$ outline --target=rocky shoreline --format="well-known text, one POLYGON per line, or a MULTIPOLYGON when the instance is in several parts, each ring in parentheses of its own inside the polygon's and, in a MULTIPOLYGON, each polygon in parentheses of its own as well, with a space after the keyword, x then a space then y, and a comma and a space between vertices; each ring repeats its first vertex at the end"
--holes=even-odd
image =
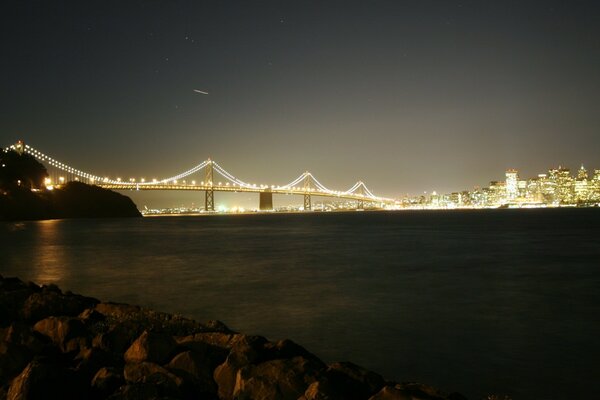
POLYGON ((162 313, 132 305, 103 302, 96 299, 62 291, 54 285, 42 286, 0 276, 0 399, 141 399, 354 400, 465 400, 458 392, 446 395, 431 387, 417 383, 401 383, 385 381, 381 376, 349 362, 337 362, 328 365, 299 345, 289 340, 272 342, 263 337, 234 332, 218 321, 202 323, 176 315, 162 313))

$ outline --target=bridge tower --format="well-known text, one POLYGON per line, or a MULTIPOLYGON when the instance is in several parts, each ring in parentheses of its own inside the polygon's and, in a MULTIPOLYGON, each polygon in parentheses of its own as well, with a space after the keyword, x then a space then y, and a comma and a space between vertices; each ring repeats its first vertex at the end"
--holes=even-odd
POLYGON ((209 157, 208 162, 206 166, 206 177, 205 184, 207 188, 205 192, 205 211, 214 211, 214 201, 213 178, 213 164, 209 157))
POLYGON ((311 175, 307 170, 305 173, 305 177, 303 186, 304 192, 304 211, 308 211, 312 210, 311 197, 310 192, 311 184, 312 180, 311 175))
MULTIPOLYGON (((364 196, 365 194, 364 187, 364 183, 361 181, 359 181, 359 185, 360 184, 358 187, 357 194, 364 196)), ((363 199, 359 199, 357 203, 357 210, 363 210, 364 208, 364 203, 365 203, 363 199)))
POLYGON ((25 144, 22 140, 18 140, 14 146, 15 151, 20 155, 22 155, 25 151, 25 144))

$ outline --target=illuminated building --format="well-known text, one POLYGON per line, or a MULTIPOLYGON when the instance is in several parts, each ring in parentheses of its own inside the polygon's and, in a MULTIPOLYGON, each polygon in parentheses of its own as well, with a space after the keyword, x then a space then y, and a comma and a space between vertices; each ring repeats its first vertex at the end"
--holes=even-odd
POLYGON ((588 174, 586 169, 582 165, 578 171, 577 177, 574 183, 574 190, 575 200, 579 202, 586 201, 590 200, 589 199, 588 174))
POLYGON ((518 171, 514 169, 510 169, 505 172, 506 179, 505 183, 506 193, 506 198, 508 201, 512 201, 516 199, 519 194, 518 179, 518 171))
POLYGON ((490 182, 490 183, 487 201, 486 205, 491 206, 499 206, 506 203, 506 186, 505 182, 495 181, 490 182))
POLYGON ((570 170, 567 168, 563 168, 559 166, 555 173, 556 187, 555 200, 562 204, 569 204, 573 202, 574 198, 574 187, 573 180, 570 174, 570 170))
POLYGON ((596 169, 594 172, 594 176, 590 182, 590 200, 598 202, 600 202, 600 169, 596 169))

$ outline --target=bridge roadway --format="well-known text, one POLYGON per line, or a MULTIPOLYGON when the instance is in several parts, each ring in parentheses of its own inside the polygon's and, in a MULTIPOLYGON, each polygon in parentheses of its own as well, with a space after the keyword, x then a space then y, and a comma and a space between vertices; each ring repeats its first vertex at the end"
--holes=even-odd
POLYGON ((61 185, 70 181, 76 180, 113 190, 160 190, 205 191, 205 210, 214 212, 214 192, 240 192, 259 193, 259 204, 261 210, 273 210, 273 194, 292 195, 299 195, 304 197, 304 210, 312 210, 311 197, 315 196, 335 198, 357 202, 357 208, 362 209, 366 203, 377 205, 381 207, 388 204, 394 204, 395 200, 376 196, 360 181, 346 191, 337 191, 329 189, 319 182, 308 170, 288 184, 281 186, 273 186, 250 184, 235 177, 210 158, 188 170, 172 177, 159 180, 154 179, 150 182, 136 181, 133 177, 127 182, 119 178, 113 179, 92 174, 72 167, 56 160, 26 144, 22 140, 7 148, 15 151, 20 154, 27 153, 46 165, 48 172, 54 172, 54 179, 47 178, 47 185, 57 184, 61 185), (200 171, 204 171, 204 180, 198 185, 193 181, 188 185, 184 179, 195 175, 199 175, 200 171), (214 181, 215 173, 225 179, 226 184, 214 181))
POLYGON ((357 201, 357 208, 363 208, 365 203, 370 203, 381 207, 386 204, 393 204, 395 200, 389 199, 374 199, 363 194, 325 191, 309 188, 286 188, 257 186, 255 187, 246 187, 234 185, 205 185, 162 183, 134 183, 124 182, 119 184, 111 183, 96 183, 96 185, 106 189, 115 190, 155 190, 206 191, 207 203, 213 202, 212 201, 210 192, 235 192, 258 193, 262 195, 260 201, 260 209, 272 209, 272 194, 289 195, 295 195, 304 196, 304 203, 305 209, 311 210, 312 206, 310 197, 314 196, 336 198, 346 200, 357 201))

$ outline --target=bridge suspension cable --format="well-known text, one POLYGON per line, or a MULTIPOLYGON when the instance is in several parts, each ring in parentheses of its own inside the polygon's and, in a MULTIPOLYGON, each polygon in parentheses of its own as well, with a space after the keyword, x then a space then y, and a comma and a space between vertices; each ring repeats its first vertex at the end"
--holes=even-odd
MULTIPOLYGON (((270 186, 252 184, 235 177, 216 162, 208 159, 189 169, 176 175, 158 180, 154 179, 146 181, 142 180, 137 182, 132 178, 129 182, 96 175, 74 168, 55 159, 28 145, 23 145, 24 151, 40 161, 45 163, 56 170, 64 171, 73 177, 77 177, 99 185, 123 186, 127 188, 136 187, 150 187, 158 184, 177 183, 177 181, 196 173, 209 166, 228 181, 241 188, 260 191, 270 186)), ((311 173, 306 171, 290 182, 284 185, 270 187, 279 190, 294 192, 306 192, 308 196, 314 189, 322 195, 342 196, 363 197, 375 201, 393 202, 393 199, 379 197, 373 194, 362 181, 356 182, 352 187, 345 191, 337 191, 329 189, 324 185, 311 173)), ((5 148, 16 150, 15 144, 5 148)))

